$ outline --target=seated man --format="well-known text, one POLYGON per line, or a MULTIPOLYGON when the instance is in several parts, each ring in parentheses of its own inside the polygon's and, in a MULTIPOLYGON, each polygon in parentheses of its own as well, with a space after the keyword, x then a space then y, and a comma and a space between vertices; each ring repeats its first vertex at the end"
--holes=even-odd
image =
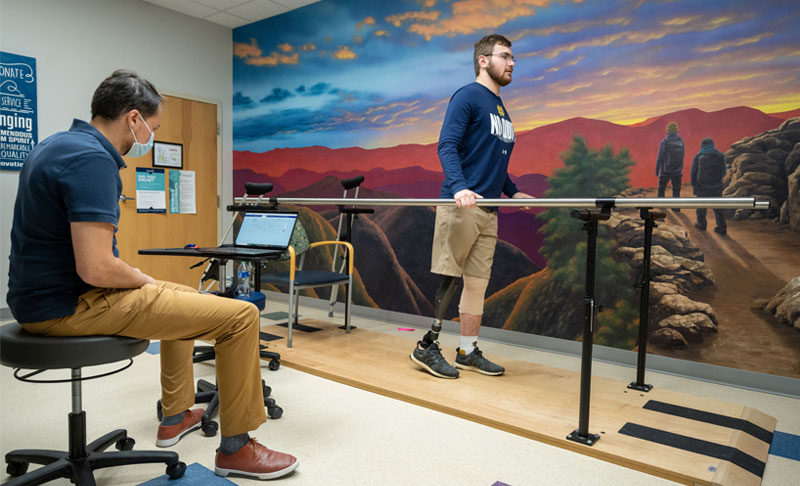
POLYGON ((20 174, 11 237, 8 303, 15 318, 29 332, 48 336, 115 335, 161 340, 161 397, 164 417, 157 434, 157 446, 166 447, 176 444, 184 435, 201 426, 202 409, 188 410, 194 404, 193 351, 194 339, 215 340, 220 409, 221 443, 215 458, 215 473, 225 476, 232 472, 269 480, 292 472, 298 465, 296 457, 266 448, 247 435, 266 421, 262 392, 258 343, 260 318, 257 308, 248 302, 201 294, 187 286, 157 281, 120 259, 115 238, 119 216, 119 200, 122 188, 119 170, 126 167, 120 154, 137 157, 148 153, 161 122, 163 98, 151 83, 130 71, 118 70, 101 83, 93 95, 91 123, 75 119, 70 130, 50 136, 32 150, 20 174))

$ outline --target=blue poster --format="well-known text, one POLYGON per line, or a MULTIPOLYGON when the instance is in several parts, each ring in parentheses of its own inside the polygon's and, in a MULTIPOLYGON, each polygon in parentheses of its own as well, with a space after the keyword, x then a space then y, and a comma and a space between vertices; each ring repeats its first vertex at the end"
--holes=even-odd
POLYGON ((0 51, 0 169, 11 170, 21 170, 24 161, 38 141, 37 106, 36 73, 36 59, 0 51))
POLYGON ((166 213, 165 170, 161 169, 144 168, 136 167, 136 191, 137 213, 166 213))
POLYGON ((180 179, 181 173, 177 170, 170 170, 168 178, 169 184, 169 191, 170 213, 177 214, 181 212, 180 201, 180 179))

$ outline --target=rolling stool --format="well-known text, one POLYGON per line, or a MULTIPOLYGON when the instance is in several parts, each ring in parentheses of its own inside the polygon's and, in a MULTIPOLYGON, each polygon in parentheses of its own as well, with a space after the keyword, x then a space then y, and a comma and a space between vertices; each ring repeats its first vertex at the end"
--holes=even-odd
MULTIPOLYGON (((219 425, 213 418, 218 411, 219 403, 218 393, 216 384, 200 378, 197 382, 197 392, 195 396, 195 404, 208 403, 201 420, 201 428, 205 436, 210 437, 216 435, 219 425)), ((282 417, 283 409, 277 405, 274 399, 270 398, 271 389, 262 378, 262 391, 264 399, 264 404, 267 409, 268 416, 273 419, 278 419, 282 417)), ((194 346, 193 363, 216 359, 213 346, 194 346)), ((259 311, 264 311, 266 298, 263 293, 252 291, 248 297, 241 296, 233 297, 251 302, 258 307, 259 311)), ((280 354, 264 350, 264 346, 259 344, 261 358, 270 358, 269 370, 277 370, 280 366, 279 362, 280 354)), ((161 400, 157 401, 157 417, 160 421, 163 417, 161 400)))
POLYGON ((17 322, 0 327, 0 364, 16 369, 13 376, 21 381, 41 383, 71 382, 72 394, 72 411, 69 415, 69 451, 41 450, 16 450, 6 453, 7 473, 14 477, 4 486, 38 485, 54 479, 66 477, 79 486, 95 486, 93 470, 101 468, 124 465, 147 463, 165 463, 167 475, 173 480, 184 476, 186 466, 175 452, 157 451, 132 451, 135 442, 124 429, 117 429, 86 445, 86 414, 82 409, 81 381, 108 375, 127 369, 132 363, 132 358, 144 352, 149 344, 149 340, 115 336, 51 337, 29 334, 17 322), (85 378, 81 377, 81 368, 115 362, 129 359, 129 364, 115 371, 85 378), (30 377, 49 369, 71 369, 71 380, 31 380, 30 377), (26 473, 30 463, 43 464, 40 468, 26 473), (103 452, 113 444, 119 452, 103 452), (20 369, 36 370, 21 376, 20 369))

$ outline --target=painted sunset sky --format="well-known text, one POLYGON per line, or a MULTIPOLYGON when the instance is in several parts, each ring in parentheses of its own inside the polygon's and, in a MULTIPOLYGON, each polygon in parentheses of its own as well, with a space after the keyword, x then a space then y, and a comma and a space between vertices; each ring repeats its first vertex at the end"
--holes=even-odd
POLYGON ((409 143, 427 144, 437 141, 447 102, 456 89, 474 80, 472 45, 483 35, 495 32, 510 38, 517 61, 512 83, 500 92, 518 132, 576 117, 592 118, 626 125, 689 107, 709 111, 744 105, 772 114, 800 108, 800 3, 795 0, 732 1, 514 0, 324 0, 293 11, 233 30, 234 146, 235 151, 265 152, 277 148, 313 146, 377 148, 409 143))

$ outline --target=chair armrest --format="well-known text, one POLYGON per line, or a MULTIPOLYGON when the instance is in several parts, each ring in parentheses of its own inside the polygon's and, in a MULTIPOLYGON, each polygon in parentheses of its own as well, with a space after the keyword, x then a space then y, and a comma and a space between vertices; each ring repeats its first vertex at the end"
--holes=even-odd
POLYGON ((348 260, 348 274, 353 274, 354 258, 354 250, 352 244, 348 242, 344 241, 319 241, 310 243, 309 249, 314 248, 319 246, 330 245, 339 245, 344 246, 350 256, 348 260))
POLYGON ((290 280, 293 281, 295 280, 296 264, 296 252, 293 246, 290 245, 286 248, 290 256, 290 267, 289 265, 290 280))

